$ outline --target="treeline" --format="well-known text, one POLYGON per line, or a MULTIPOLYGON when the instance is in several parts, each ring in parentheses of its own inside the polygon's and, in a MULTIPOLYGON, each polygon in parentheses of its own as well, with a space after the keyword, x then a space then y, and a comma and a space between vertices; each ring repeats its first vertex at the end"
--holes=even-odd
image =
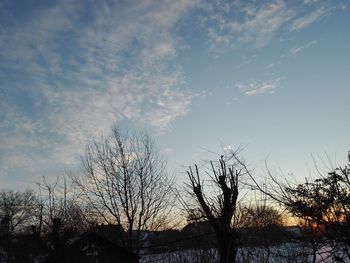
MULTIPOLYGON (((252 259, 242 247, 259 247, 259 254, 263 250, 261 262, 269 262, 273 253, 272 246, 279 242, 298 242, 309 248, 304 262, 315 262, 321 256, 326 254, 334 260, 350 260, 350 193, 349 166, 339 167, 324 174, 319 172, 317 179, 309 179, 299 184, 283 181, 268 171, 269 178, 264 181, 249 168, 243 158, 240 149, 232 150, 212 161, 201 164, 201 170, 196 164, 187 170, 188 180, 182 185, 169 176, 165 159, 158 150, 153 139, 146 133, 123 132, 120 128, 114 127, 110 137, 94 141, 87 146, 82 161, 82 171, 78 174, 70 174, 51 182, 44 177, 35 185, 36 190, 18 191, 0 191, 0 262, 25 262, 25 237, 30 236, 35 238, 48 257, 53 257, 57 251, 55 244, 65 245, 75 238, 95 229, 99 224, 116 225, 121 229, 113 238, 118 240, 120 246, 127 248, 139 255, 152 251, 152 244, 162 248, 162 241, 170 249, 168 236, 161 238, 159 234, 188 225, 206 225, 211 236, 206 245, 203 237, 197 243, 196 251, 206 246, 205 254, 215 249, 215 256, 205 258, 211 262, 229 263, 238 262, 250 262, 252 259), (292 217, 300 226, 291 234, 281 231, 281 227, 292 217)), ((197 255, 193 262, 202 262, 203 257, 197 255)), ((33 255, 39 251, 26 251, 33 255)))

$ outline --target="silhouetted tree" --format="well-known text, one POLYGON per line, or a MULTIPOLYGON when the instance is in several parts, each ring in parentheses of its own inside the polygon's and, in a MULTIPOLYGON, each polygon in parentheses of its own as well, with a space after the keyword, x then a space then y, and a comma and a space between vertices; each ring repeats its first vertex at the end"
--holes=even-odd
POLYGON ((82 233, 88 229, 93 223, 93 218, 89 217, 89 213, 86 209, 73 185, 68 183, 67 179, 58 177, 54 181, 48 182, 44 176, 41 181, 37 182, 39 188, 38 201, 38 212, 36 215, 36 222, 35 224, 37 233, 46 235, 52 231, 54 219, 59 219, 60 223, 60 231, 65 233, 64 234, 68 237, 74 236, 82 233))
MULTIPOLYGON (((285 190, 286 195, 283 196, 283 202, 292 214, 305 220, 310 225, 312 230, 323 233, 325 237, 338 243, 345 245, 347 254, 349 255, 348 247, 350 246, 350 187, 349 174, 346 166, 345 168, 339 168, 329 173, 326 177, 317 179, 311 182, 307 181, 294 187, 287 187, 285 190)), ((316 234, 312 236, 319 239, 316 234)))
POLYGON ((320 178, 313 180, 308 179, 303 183, 292 185, 290 182, 282 183, 269 172, 271 180, 271 184, 269 189, 261 189, 257 183, 255 183, 258 188, 276 201, 281 204, 294 216, 303 220, 307 226, 307 231, 311 231, 313 239, 309 240, 313 242, 313 258, 316 259, 316 246, 325 244, 321 242, 321 234, 330 241, 327 245, 338 247, 342 246, 346 255, 350 259, 349 248, 350 244, 350 173, 349 166, 339 167, 331 171, 323 176, 319 171, 320 178))
MULTIPOLYGON (((16 235, 26 230, 34 220, 34 216, 36 212, 37 204, 37 200, 35 194, 31 191, 11 191, 1 191, 0 194, 0 251, 5 252, 5 255, 3 259, 7 262, 14 257, 13 245, 13 241, 16 235)), ((2 253, 0 253, 0 262, 1 260, 2 253)))
MULTIPOLYGON (((220 260, 221 263, 232 263, 236 261, 236 255, 237 249, 235 228, 233 222, 237 206, 239 190, 239 180, 242 175, 242 170, 238 165, 238 163, 228 164, 229 159, 221 156, 217 165, 210 161, 211 171, 211 176, 212 185, 215 189, 213 194, 204 193, 204 185, 197 165, 195 165, 193 169, 191 166, 187 172, 189 179, 189 191, 197 202, 202 212, 202 217, 205 217, 210 223, 215 233, 220 260)), ((198 216, 198 209, 196 213, 198 216)))
POLYGON ((22 230, 26 227, 30 225, 33 221, 37 206, 37 199, 33 191, 28 190, 22 192, 9 190, 11 191, 0 191, 0 219, 6 217, 8 220, 8 231, 11 236, 15 234, 16 231, 22 230))
POLYGON ((271 247, 274 243, 281 242, 286 235, 282 229, 283 223, 282 212, 272 206, 267 204, 266 196, 262 195, 262 200, 257 200, 253 203, 240 208, 241 219, 239 225, 241 229, 239 238, 241 243, 240 250, 240 262, 251 262, 255 260, 259 262, 269 262, 271 254, 271 247), (256 246, 260 249, 255 249, 256 246))
POLYGON ((323 248, 329 248, 328 244, 329 242, 330 241, 326 239, 326 234, 324 226, 316 223, 312 220, 304 219, 300 219, 299 225, 300 229, 300 234, 298 237, 300 243, 305 247, 311 251, 311 262, 313 263, 317 262, 317 255, 322 256, 322 252, 326 252, 326 253, 330 252, 323 248))
POLYGON ((149 230, 157 230, 164 226, 169 212, 172 195, 170 180, 168 178, 166 168, 166 162, 156 148, 154 142, 147 133, 122 133, 119 128, 114 127, 110 138, 99 141, 94 141, 93 144, 88 146, 83 161, 83 170, 84 174, 82 177, 74 179, 76 184, 81 190, 82 194, 94 211, 98 213, 106 223, 116 223, 122 226, 126 231, 126 237, 121 237, 124 245, 135 250, 138 254, 140 248, 146 237, 142 237, 142 232, 149 230))
POLYGON ((244 215, 244 224, 243 222, 244 227, 250 227, 264 229, 262 228, 267 228, 273 226, 282 226, 283 224, 282 216, 280 211, 279 211, 275 208, 271 206, 264 204, 257 203, 257 204, 250 205, 243 208, 242 207, 242 212, 244 215))

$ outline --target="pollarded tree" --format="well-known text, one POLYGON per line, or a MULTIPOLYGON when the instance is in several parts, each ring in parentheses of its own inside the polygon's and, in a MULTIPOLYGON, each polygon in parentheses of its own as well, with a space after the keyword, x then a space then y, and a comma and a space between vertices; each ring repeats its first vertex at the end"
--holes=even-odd
POLYGON ((74 179, 76 184, 81 190, 83 196, 94 211, 107 223, 118 224, 122 226, 126 232, 125 236, 121 237, 122 241, 126 247, 133 249, 138 253, 145 239, 142 235, 142 231, 150 231, 160 229, 166 222, 169 212, 172 196, 171 183, 167 176, 166 163, 162 156, 157 150, 154 142, 147 133, 123 133, 119 128, 114 127, 112 131, 112 136, 106 139, 99 141, 94 141, 93 144, 88 146, 83 161, 83 177, 74 179))
POLYGON ((193 169, 191 166, 187 172, 190 182, 188 185, 190 193, 197 202, 202 212, 201 218, 202 217, 209 221, 215 233, 219 253, 220 263, 232 263, 236 261, 237 244, 236 242, 237 236, 233 222, 236 211, 238 199, 240 177, 243 175, 242 170, 236 161, 230 165, 229 162, 229 158, 221 156, 217 164, 210 162, 211 170, 210 176, 212 182, 211 186, 215 188, 214 193, 209 194, 205 193, 203 179, 196 164, 193 169))

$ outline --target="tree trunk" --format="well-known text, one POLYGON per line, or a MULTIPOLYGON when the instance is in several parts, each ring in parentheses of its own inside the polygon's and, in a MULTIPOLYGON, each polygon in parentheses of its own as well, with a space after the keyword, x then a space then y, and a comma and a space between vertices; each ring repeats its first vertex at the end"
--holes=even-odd
POLYGON ((236 261, 236 247, 234 241, 234 236, 233 236, 231 231, 227 232, 217 233, 218 246, 219 258, 219 262, 222 263, 235 263, 236 261))

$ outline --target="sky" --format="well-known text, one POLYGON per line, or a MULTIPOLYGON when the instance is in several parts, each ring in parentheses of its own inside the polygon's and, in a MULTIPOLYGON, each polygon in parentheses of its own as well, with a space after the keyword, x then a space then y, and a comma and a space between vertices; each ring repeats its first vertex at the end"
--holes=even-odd
POLYGON ((210 151, 218 153, 241 146, 245 149, 243 155, 258 178, 264 176, 264 162, 272 171, 294 179, 302 179, 310 174, 314 158, 324 166, 345 164, 347 152, 350 148, 349 134, 350 126, 350 29, 350 2, 346 0, 267 0, 263 1, 187 0, 129 0, 125 1, 61 0, 57 1, 35 0, 0 0, 0 189, 24 189, 43 176, 52 177, 61 176, 67 171, 80 171, 81 158, 87 144, 109 134, 113 125, 132 130, 147 130, 154 136, 159 148, 168 159, 169 170, 180 181, 184 180, 186 167, 209 157, 217 158, 210 151))

